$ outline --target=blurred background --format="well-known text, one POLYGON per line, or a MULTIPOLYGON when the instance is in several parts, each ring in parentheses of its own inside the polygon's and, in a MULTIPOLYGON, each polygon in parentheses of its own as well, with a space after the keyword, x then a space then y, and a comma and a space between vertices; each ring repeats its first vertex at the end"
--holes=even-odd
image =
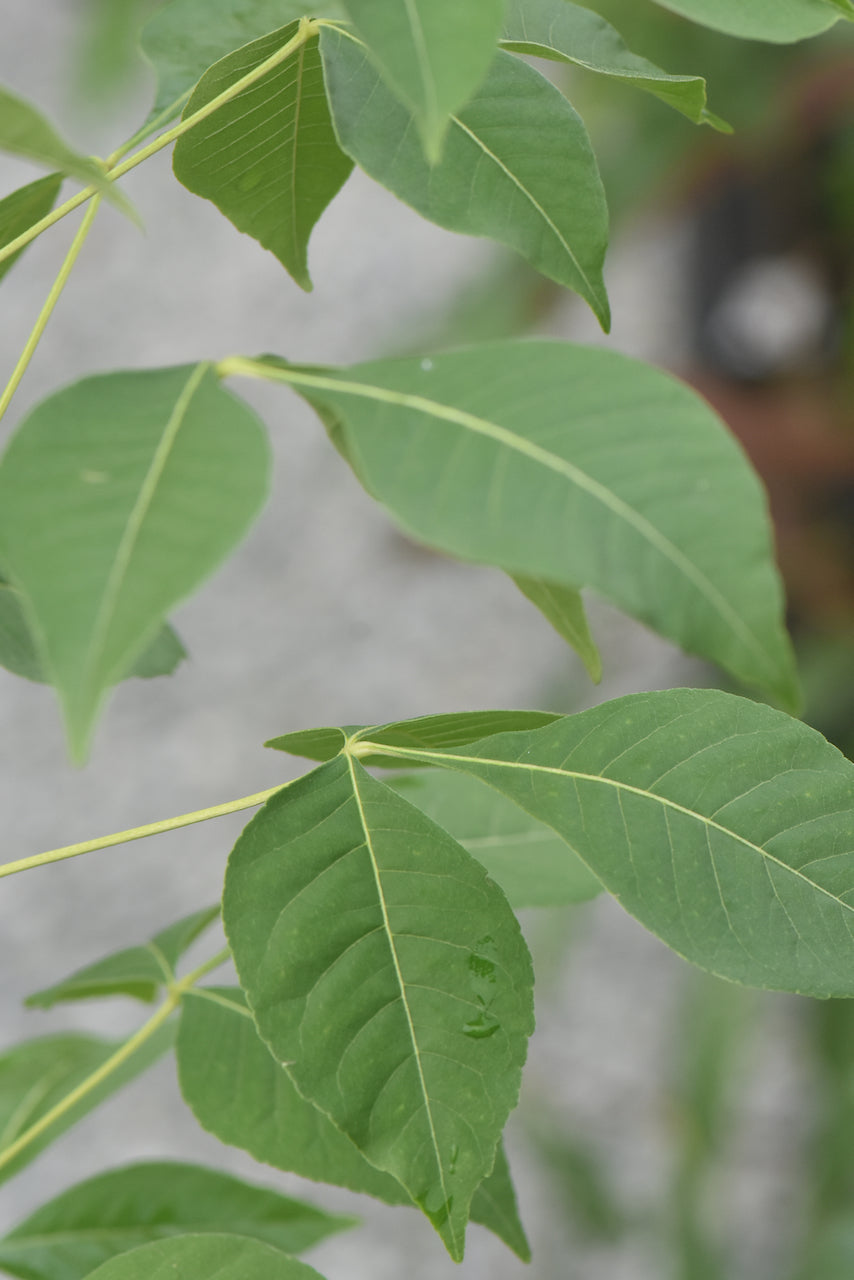
MULTIPOLYGON (((167 155, 158 155, 125 180, 148 229, 144 236, 104 209, 2 430, 4 440, 30 405, 85 373, 271 350, 296 359, 342 361, 531 332, 608 344, 676 371, 710 398, 742 442, 768 487, 807 698, 806 718, 848 753, 854 742, 854 27, 791 48, 737 42, 693 26, 642 0, 589 0, 637 51, 672 72, 706 75, 712 109, 735 126, 731 137, 696 129, 656 100, 580 72, 563 82, 594 137, 615 225, 607 274, 616 324, 606 340, 580 302, 487 245, 440 232, 357 173, 325 216, 312 241, 313 295, 303 295, 268 254, 172 180, 167 155)), ((261 1168, 202 1133, 182 1105, 166 1062, 79 1125, 0 1192, 0 1230, 73 1181, 128 1159, 171 1156, 210 1162, 365 1217, 364 1228, 323 1244, 308 1259, 332 1280, 461 1277, 474 1280, 851 1280, 854 1260, 854 1008, 746 991, 692 971, 604 898, 581 907, 525 914, 538 977, 536 1035, 508 1147, 535 1259, 527 1268, 477 1227, 465 1262, 455 1270, 425 1221, 261 1168)), ((259 745, 271 735, 311 724, 365 722, 478 706, 540 706, 568 712, 629 691, 722 680, 593 599, 589 606, 607 673, 600 689, 502 574, 450 562, 404 540, 358 488, 306 408, 278 388, 240 386, 270 427, 278 467, 273 499, 243 549, 174 620, 191 656, 169 680, 127 682, 117 690, 85 770, 70 769, 50 692, 0 671, 4 861, 273 786, 299 767, 259 745)), ((5 880, 0 893, 1 1045, 69 1026, 116 1036, 139 1025, 140 1011, 119 1000, 26 1013, 21 998, 101 954, 139 939, 219 895, 224 859, 243 821, 238 816, 5 880)), ((82 151, 108 153, 148 112, 152 77, 134 53, 133 36, 154 0, 0 0, 0 81, 41 106, 82 151)), ((73 234, 72 218, 35 243, 1 287, 0 374, 11 369, 73 234)), ((27 165, 1 160, 0 196, 37 175, 27 165)))

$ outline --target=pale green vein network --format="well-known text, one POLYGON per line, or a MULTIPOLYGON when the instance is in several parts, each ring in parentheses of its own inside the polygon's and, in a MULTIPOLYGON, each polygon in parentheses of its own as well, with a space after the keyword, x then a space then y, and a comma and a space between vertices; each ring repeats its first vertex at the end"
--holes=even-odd
POLYGON ((496 759, 490 757, 466 756, 423 749, 395 747, 360 739, 351 745, 348 752, 357 757, 378 754, 408 759, 427 759, 446 766, 451 761, 464 765, 469 764, 556 776, 573 780, 600 784, 612 787, 618 794, 629 793, 650 800, 701 823, 708 830, 712 828, 757 854, 764 860, 791 874, 853 915, 854 907, 805 875, 798 869, 777 858, 766 849, 714 820, 669 798, 619 780, 558 767, 496 759))
MULTIPOLYGON (((444 1205, 449 1203, 449 1195, 437 1137, 417 1039, 407 999, 406 986, 401 970, 387 909, 378 866, 364 809, 354 766, 354 756, 348 752, 347 759, 354 794, 376 885, 384 926, 401 995, 401 1000, 406 1018, 426 1114, 441 1187, 444 1205)), ((448 1229, 452 1233, 455 1249, 460 1247, 453 1230, 451 1214, 448 1218, 448 1229)))

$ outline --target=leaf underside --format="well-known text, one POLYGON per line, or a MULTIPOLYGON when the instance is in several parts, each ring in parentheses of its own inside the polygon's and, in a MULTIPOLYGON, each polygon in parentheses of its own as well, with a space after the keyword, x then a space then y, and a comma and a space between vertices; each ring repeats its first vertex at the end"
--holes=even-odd
POLYGON ((704 25, 744 38, 783 43, 791 42, 816 35, 828 29, 843 16, 854 20, 854 6, 847 0, 752 0, 748 5, 742 0, 655 0, 662 6, 704 25))

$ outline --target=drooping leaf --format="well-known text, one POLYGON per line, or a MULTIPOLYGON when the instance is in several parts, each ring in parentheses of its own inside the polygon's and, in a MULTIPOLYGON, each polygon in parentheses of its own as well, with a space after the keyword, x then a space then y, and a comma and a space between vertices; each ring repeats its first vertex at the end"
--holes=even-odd
POLYGON ((513 914, 500 891, 454 840, 349 758, 341 757, 320 767, 288 788, 286 805, 274 796, 244 831, 230 857, 223 902, 226 933, 259 1029, 278 1060, 286 1062, 299 1091, 323 1110, 376 1167, 395 1176, 432 1221, 454 1258, 462 1257, 465 1225, 474 1191, 493 1166, 495 1150, 510 1109, 515 1105, 527 1036, 532 1028, 530 960, 513 914))
POLYGON ((565 0, 511 0, 502 32, 501 47, 515 52, 577 65, 649 92, 697 123, 705 123, 728 132, 730 127, 706 109, 706 81, 700 76, 670 75, 648 60, 631 53, 616 30, 597 13, 565 0))
MULTIPOLYGON (((179 139, 173 153, 173 169, 178 180, 195 194, 210 199, 233 224, 272 252, 303 289, 312 289, 307 266, 308 241, 315 223, 349 176, 354 164, 338 147, 325 94, 317 37, 300 46, 289 58, 179 139)), ((188 103, 184 114, 187 118, 289 43, 300 28, 295 22, 228 55, 205 74, 188 103)))
POLYGON ((157 1240, 189 1234, 229 1233, 261 1241, 287 1254, 300 1253, 330 1235, 354 1224, 356 1220, 329 1215, 314 1207, 211 1169, 178 1162, 149 1162, 111 1170, 76 1185, 44 1205, 0 1240, 0 1267, 23 1280, 84 1280, 92 1271, 115 1256, 157 1240))
POLYGON ((545 616, 555 629, 580 656, 591 679, 598 684, 602 677, 602 663, 600 653, 591 633, 582 598, 579 591, 542 580, 512 574, 516 586, 545 616))
POLYGON ((249 408, 222 390, 208 365, 201 365, 94 376, 53 395, 32 411, 14 436, 0 465, 0 562, 19 593, 43 665, 61 698, 73 756, 84 758, 97 715, 110 686, 120 679, 157 633, 167 612, 218 565, 244 534, 266 498, 270 454, 264 429, 249 408))
POLYGON ((748 3, 743 0, 656 0, 660 5, 706 26, 740 37, 774 43, 787 43, 816 35, 826 30, 842 17, 854 18, 854 7, 849 0, 752 0, 748 3))
POLYGON ((150 1243, 116 1256, 90 1273, 89 1280, 323 1280, 316 1270, 261 1241, 233 1234, 188 1234, 150 1243))
MULTIPOLYGON (((39 1038, 18 1045, 0 1055, 0 1159, 17 1140, 111 1057, 120 1044, 82 1034, 68 1033, 39 1038)), ((13 1157, 0 1165, 0 1183, 15 1174, 55 1139, 100 1103, 150 1066, 174 1043, 175 1025, 171 1022, 164 1025, 118 1068, 82 1097, 13 1157)))
MULTIPOLYGON (((18 594, 10 584, 0 579, 0 665, 15 674, 38 683, 48 682, 31 633, 28 627, 18 594)), ((151 678, 171 674, 186 656, 184 647, 174 630, 166 623, 150 644, 138 657, 125 677, 151 678)))
POLYGON ((105 175, 104 169, 95 161, 74 151, 60 138, 46 119, 29 103, 0 87, 0 151, 15 154, 93 187, 102 195, 132 219, 138 221, 132 207, 125 196, 105 175))
MULTIPOLYGON (((711 972, 742 983, 824 997, 854 995, 854 766, 814 730, 774 709, 714 690, 680 690, 627 696, 529 733, 505 734, 473 744, 464 751, 391 748, 401 756, 464 771, 483 780, 559 833, 627 910, 681 955, 711 972)), ((359 749, 371 752, 367 734, 359 749)))
POLYGON ((156 98, 151 117, 163 117, 172 107, 177 115, 190 91, 212 65, 241 47, 306 15, 309 8, 313 17, 339 17, 341 12, 332 0, 307 7, 303 0, 173 0, 157 10, 142 30, 140 41, 143 52, 152 65, 157 76, 156 98))
POLYGON ((60 982, 30 995, 25 1002, 26 1006, 47 1009, 58 1003, 106 996, 125 995, 147 1002, 153 1002, 164 985, 174 980, 177 963, 184 952, 219 914, 219 903, 183 918, 154 937, 148 944, 125 949, 84 967, 60 982))
MULTIPOLYGON (((63 177, 62 173, 54 173, 18 189, 0 201, 0 249, 11 243, 51 211, 61 188, 63 177)), ((24 250, 20 250, 0 263, 0 279, 2 279, 24 250)))
MULTIPOLYGON (((298 1093, 285 1067, 279 1064, 259 1036, 241 988, 197 987, 184 996, 176 1052, 181 1093, 202 1127, 223 1142, 246 1150, 257 1160, 300 1176, 364 1193, 391 1205, 412 1205, 411 1198, 394 1177, 375 1168, 329 1118, 298 1093)), ((493 1173, 476 1189, 471 1207, 471 1220, 486 1226, 524 1258, 525 1239, 503 1148, 499 1146, 493 1173)))
POLYGON ((458 0, 342 0, 343 7, 383 78, 414 118, 429 161, 435 163, 439 158, 451 114, 463 107, 486 76, 501 28, 505 0, 480 0, 476 3, 462 3, 458 0))
POLYGON ((366 488, 411 536, 451 554, 574 589, 587 585, 686 650, 711 660, 790 707, 798 705, 797 683, 790 644, 782 622, 782 591, 774 563, 765 496, 739 445, 704 401, 672 377, 615 352, 551 341, 493 343, 423 360, 385 361, 342 370, 298 367, 270 358, 260 363, 269 376, 289 384, 317 409, 333 440, 366 488))
POLYGON ((608 235, 607 206, 595 158, 583 123, 563 95, 540 74, 510 54, 499 51, 480 90, 453 116, 440 161, 431 166, 425 157, 411 113, 389 92, 362 46, 341 30, 326 28, 321 32, 321 50, 334 125, 342 148, 368 174, 431 221, 450 230, 493 239, 521 253, 539 272, 577 292, 588 302, 605 330, 611 323, 602 270, 608 235))
POLYGON ((481 863, 500 886, 514 908, 563 905, 589 900, 602 891, 602 885, 552 829, 533 819, 516 805, 470 776, 431 769, 395 781, 392 785, 408 800, 449 833, 481 863))

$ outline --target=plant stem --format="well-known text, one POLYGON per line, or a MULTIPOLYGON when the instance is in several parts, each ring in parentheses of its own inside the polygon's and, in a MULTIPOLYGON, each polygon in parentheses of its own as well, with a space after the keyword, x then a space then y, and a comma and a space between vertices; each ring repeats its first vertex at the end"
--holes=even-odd
MULTIPOLYGON (((267 59, 191 115, 125 160, 108 168, 105 175, 111 182, 116 180, 196 126, 265 76, 283 62, 318 32, 318 23, 304 17, 294 37, 267 59)), ((96 188, 87 187, 34 224, 26 231, 0 249, 0 263, 24 247, 49 227, 95 195, 96 188)))
POLYGON ((119 844, 166 832, 259 805, 290 784, 287 783, 235 800, 91 840, 60 848, 0 865, 0 878, 33 868, 56 862, 119 844))
POLYGON ((95 195, 83 218, 36 322, 0 399, 0 419, 2 419, 33 356, 90 230, 101 202, 101 195, 95 195))
POLYGON ((225 948, 182 979, 171 986, 165 1000, 150 1018, 113 1053, 110 1057, 21 1134, 0 1153, 0 1170, 10 1163, 27 1147, 122 1065, 166 1022, 180 1002, 184 993, 209 972, 227 960, 230 955, 229 949, 225 948))

